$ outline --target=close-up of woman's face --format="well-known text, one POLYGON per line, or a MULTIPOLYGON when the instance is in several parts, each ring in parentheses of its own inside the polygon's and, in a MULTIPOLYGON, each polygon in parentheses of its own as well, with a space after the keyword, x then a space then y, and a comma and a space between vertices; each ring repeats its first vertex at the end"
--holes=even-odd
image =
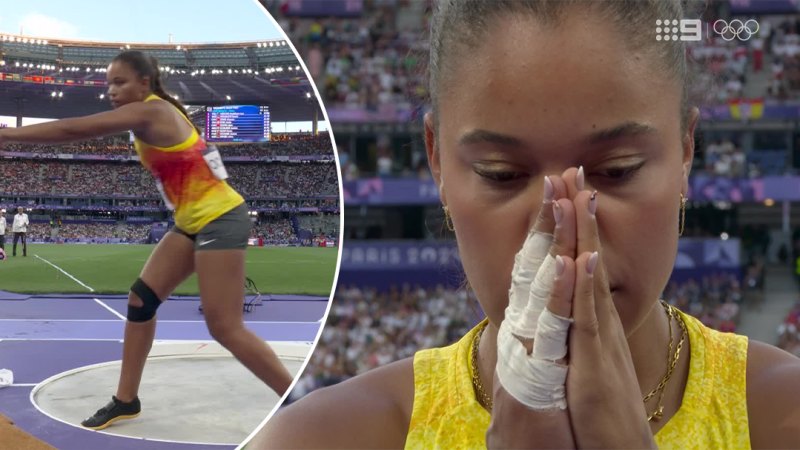
MULTIPOLYGON (((613 26, 570 11, 556 27, 546 27, 523 15, 505 15, 489 23, 483 42, 474 48, 445 49, 447 61, 440 76, 437 115, 438 160, 431 161, 433 172, 440 171, 443 201, 450 210, 466 275, 484 310, 495 324, 500 324, 507 301, 514 258, 542 204, 544 175, 561 175, 566 169, 583 165, 587 190, 598 190, 598 224, 602 247, 600 255, 606 265, 614 300, 626 328, 642 314, 636 305, 653 304, 670 276, 677 249, 680 195, 684 193, 693 150, 691 137, 684 143, 681 133, 681 82, 662 72, 653 56, 631 50, 613 26)), ((694 123, 686 131, 693 133, 694 123)))
POLYGON ((143 100, 147 91, 148 85, 148 80, 141 78, 133 69, 129 64, 121 61, 114 61, 108 67, 107 71, 108 93, 109 100, 114 108, 133 102, 143 100))

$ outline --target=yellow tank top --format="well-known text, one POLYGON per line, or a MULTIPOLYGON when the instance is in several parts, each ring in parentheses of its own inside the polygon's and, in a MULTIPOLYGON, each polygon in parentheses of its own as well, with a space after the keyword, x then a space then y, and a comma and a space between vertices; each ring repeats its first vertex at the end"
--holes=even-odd
MULTIPOLYGON (((695 318, 681 313, 689 331, 690 349, 690 368, 681 408, 655 436, 659 449, 750 449, 749 430, 746 397, 746 369, 747 337, 727 333, 723 333, 707 328, 695 318)), ((415 355, 413 364, 415 390, 412 414, 405 447, 409 449, 470 449, 485 448, 485 436, 490 420, 490 414, 476 401, 471 380, 472 371, 470 345, 478 326, 456 343, 447 347, 419 351, 415 355)))
MULTIPOLYGON (((184 142, 170 147, 158 147, 144 142, 136 137, 134 145, 142 163, 155 177, 157 185, 168 208, 173 209, 176 226, 187 233, 197 234, 205 225, 244 202, 244 198, 224 181, 217 178, 204 158, 204 153, 208 151, 208 147, 189 120, 181 114, 192 127, 192 133, 184 142)), ((160 99, 157 95, 151 93, 144 102, 160 99)))

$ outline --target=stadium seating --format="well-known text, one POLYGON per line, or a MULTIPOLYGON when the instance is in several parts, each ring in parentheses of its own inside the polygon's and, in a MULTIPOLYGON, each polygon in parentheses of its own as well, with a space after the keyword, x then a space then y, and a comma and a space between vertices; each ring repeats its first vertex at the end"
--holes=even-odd
MULTIPOLYGON (((56 195, 81 195, 157 197, 158 193, 152 176, 136 162, 81 161, 75 162, 16 160, 0 160, 0 179, 16 181, 0 185, 0 194, 33 195, 37 194, 56 195)), ((255 164, 249 163, 226 163, 229 176, 229 183, 247 197, 299 197, 338 194, 338 181, 335 165, 328 163, 313 163, 305 164, 283 163, 255 164)))
MULTIPOLYGON (((110 240, 114 242, 147 242, 150 235, 151 223, 166 212, 152 176, 133 157, 135 153, 125 135, 65 145, 9 145, 0 150, 4 157, 0 161, 0 204, 22 204, 35 210, 29 235, 32 240, 52 242, 68 242, 78 240, 110 240), (148 219, 141 215, 143 211, 158 214, 148 219)), ((338 211, 338 178, 334 162, 319 156, 331 155, 331 143, 327 132, 316 136, 308 134, 274 135, 274 140, 268 143, 224 144, 221 148, 229 176, 228 182, 243 195, 254 209, 274 209, 285 212, 279 223, 264 216, 254 231, 254 236, 263 236, 267 244, 296 244, 300 242, 290 219, 294 215, 307 214, 299 208, 319 208, 331 212, 338 211), (265 156, 278 159, 262 160, 265 156)), ((330 236, 338 236, 338 218, 336 228, 328 230, 330 236)))

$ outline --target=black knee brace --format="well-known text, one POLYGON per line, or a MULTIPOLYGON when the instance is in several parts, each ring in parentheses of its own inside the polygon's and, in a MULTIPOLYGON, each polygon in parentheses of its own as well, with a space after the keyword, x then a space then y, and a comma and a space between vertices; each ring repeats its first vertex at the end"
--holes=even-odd
POLYGON ((130 290, 140 298, 143 303, 141 307, 134 306, 129 304, 128 309, 127 320, 134 322, 145 322, 151 320, 155 315, 158 308, 162 303, 156 294, 141 278, 137 278, 130 290))

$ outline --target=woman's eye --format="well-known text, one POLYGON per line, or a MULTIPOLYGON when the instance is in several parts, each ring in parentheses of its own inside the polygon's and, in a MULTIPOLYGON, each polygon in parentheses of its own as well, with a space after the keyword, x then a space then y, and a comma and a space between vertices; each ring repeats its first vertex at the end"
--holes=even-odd
POLYGON ((500 183, 506 183, 518 180, 527 176, 525 173, 516 171, 504 171, 486 170, 475 168, 475 173, 484 178, 493 182, 500 183))
POLYGON ((644 162, 643 162, 630 166, 609 168, 604 170, 598 171, 596 175, 616 181, 622 181, 627 179, 634 175, 644 164, 644 162))

